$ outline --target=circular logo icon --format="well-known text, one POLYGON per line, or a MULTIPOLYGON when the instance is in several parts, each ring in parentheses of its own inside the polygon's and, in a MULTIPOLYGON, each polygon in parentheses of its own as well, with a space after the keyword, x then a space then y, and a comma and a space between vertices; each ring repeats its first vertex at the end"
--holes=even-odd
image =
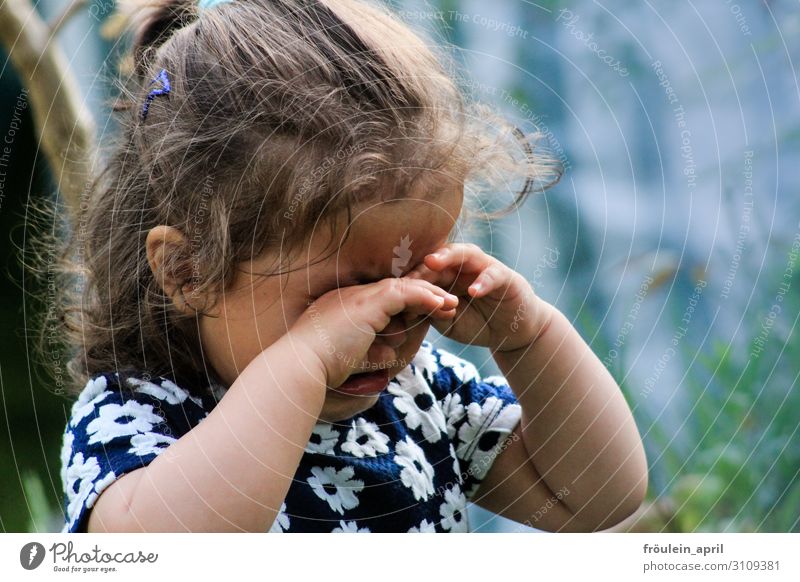
POLYGON ((20 552, 20 562, 23 568, 27 570, 32 570, 40 566, 44 559, 46 552, 44 547, 42 544, 35 542, 30 542, 23 546, 20 552))

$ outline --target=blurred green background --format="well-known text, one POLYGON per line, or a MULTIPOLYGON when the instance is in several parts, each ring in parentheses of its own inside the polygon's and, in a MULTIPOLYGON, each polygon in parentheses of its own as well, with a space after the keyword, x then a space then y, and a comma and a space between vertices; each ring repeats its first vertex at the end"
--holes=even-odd
MULTIPOLYGON (((800 15, 792 2, 643 3, 625 0, 528 2, 441 1, 392 3, 411 25, 438 40, 453 43, 457 58, 471 76, 464 86, 530 131, 537 125, 567 170, 561 184, 475 236, 480 244, 530 279, 539 294, 567 314, 621 384, 645 441, 650 467, 649 502, 619 530, 684 532, 699 531, 800 532, 800 396, 797 386, 800 363, 798 265, 795 245, 800 241, 797 162, 800 138, 800 88, 792 63, 800 61, 800 15)), ((3 276, 0 280, 0 409, 0 532, 57 531, 61 526, 60 440, 71 402, 46 380, 32 348, 33 318, 44 290, 20 268, 30 249, 29 202, 55 193, 44 157, 38 155, 30 111, 11 123, 23 88, 2 51, 0 130, 12 150, 0 194, 3 276)), ((94 0, 57 33, 101 132, 110 132, 107 103, 117 52, 98 33, 113 4, 94 0)), ((479 531, 533 531, 473 507, 472 527, 479 531)), ((478 349, 450 344, 445 347, 478 363, 488 358, 478 349)), ((51 20, 67 3, 50 0, 36 5, 43 17, 51 20)), ((481 371, 496 373, 490 360, 481 371)))

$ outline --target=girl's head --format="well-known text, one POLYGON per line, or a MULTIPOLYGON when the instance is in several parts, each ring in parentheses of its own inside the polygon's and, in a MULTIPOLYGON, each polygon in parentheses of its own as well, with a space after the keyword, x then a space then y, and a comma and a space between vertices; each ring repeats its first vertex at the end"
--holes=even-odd
MULTIPOLYGON (((79 385, 92 373, 130 369, 176 378, 188 389, 201 393, 210 380, 228 385, 253 357, 286 332, 311 299, 335 287, 409 272, 429 252, 452 237, 458 220, 483 191, 521 187, 512 209, 531 191, 544 188, 558 178, 558 166, 534 152, 530 134, 526 136, 487 107, 462 95, 448 61, 383 5, 363 0, 235 0, 201 11, 192 0, 159 0, 129 4, 133 43, 125 62, 127 73, 116 108, 119 131, 84 205, 63 260, 66 270, 79 278, 76 294, 65 294, 62 312, 74 356, 69 369, 79 385), (169 81, 169 92, 147 100, 152 81, 163 69, 169 81)), ((400 360, 413 358, 426 329, 403 330, 394 324, 378 341, 403 343, 400 360)))

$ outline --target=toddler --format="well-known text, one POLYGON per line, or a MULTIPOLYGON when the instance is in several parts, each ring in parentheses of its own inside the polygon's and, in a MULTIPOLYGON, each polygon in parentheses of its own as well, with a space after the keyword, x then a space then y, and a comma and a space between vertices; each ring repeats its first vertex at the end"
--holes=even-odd
POLYGON ((443 58, 387 8, 365 0, 200 0, 158 0, 125 4, 133 41, 116 109, 120 129, 64 253, 64 273, 81 272, 68 288, 59 318, 74 356, 69 366, 78 393, 64 435, 61 459, 65 509, 64 531, 466 532, 468 500, 515 521, 549 531, 594 531, 615 525, 639 508, 647 487, 646 459, 632 415, 616 383, 561 312, 537 296, 522 276, 474 245, 456 242, 455 236, 477 195, 517 178, 525 182, 511 209, 558 178, 558 168, 488 106, 465 98, 443 58), (425 341, 430 326, 454 341, 487 347, 503 375, 482 378, 473 364, 425 341))

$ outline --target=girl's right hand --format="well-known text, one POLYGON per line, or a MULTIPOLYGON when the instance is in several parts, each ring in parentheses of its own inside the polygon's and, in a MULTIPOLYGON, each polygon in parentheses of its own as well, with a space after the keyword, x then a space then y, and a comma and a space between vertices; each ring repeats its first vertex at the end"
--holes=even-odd
POLYGON ((328 387, 335 388, 341 385, 351 374, 373 370, 378 366, 397 362, 396 351, 387 344, 374 344, 377 334, 386 328, 393 316, 402 313, 420 318, 431 316, 445 319, 454 317, 458 298, 428 281, 417 279, 391 277, 373 283, 338 288, 326 293, 311 303, 290 329, 293 340, 312 348, 312 352, 317 355, 326 375, 328 387))

